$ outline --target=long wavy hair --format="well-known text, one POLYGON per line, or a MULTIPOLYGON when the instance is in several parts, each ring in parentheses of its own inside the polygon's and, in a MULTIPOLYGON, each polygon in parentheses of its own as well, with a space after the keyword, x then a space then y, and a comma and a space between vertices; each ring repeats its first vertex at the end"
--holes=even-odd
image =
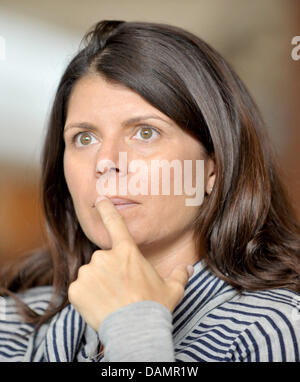
POLYGON ((59 83, 54 100, 41 157, 40 193, 47 231, 47 245, 17 264, 1 268, 1 283, 3 294, 8 294, 15 297, 22 315, 37 328, 66 306, 68 302, 67 292, 69 284, 76 279, 79 267, 89 261, 93 252, 99 248, 86 237, 79 224, 65 179, 63 169, 64 142, 63 131, 66 119, 69 98, 76 81, 90 73, 99 73, 109 81, 124 85, 135 92, 178 124, 181 128, 197 137, 210 157, 214 159, 216 167, 216 178, 213 192, 206 196, 194 224, 195 241, 200 254, 200 246, 206 261, 212 272, 238 290, 259 290, 273 288, 287 288, 300 293, 300 230, 290 203, 283 187, 278 165, 261 115, 245 86, 227 62, 213 48, 196 36, 178 27, 158 23, 105 20, 97 23, 84 37, 77 53, 66 68, 59 83), (53 300, 44 314, 39 315, 17 298, 16 293, 38 285, 52 285, 54 291, 53 300), (62 297, 59 304, 55 304, 55 296, 62 297))

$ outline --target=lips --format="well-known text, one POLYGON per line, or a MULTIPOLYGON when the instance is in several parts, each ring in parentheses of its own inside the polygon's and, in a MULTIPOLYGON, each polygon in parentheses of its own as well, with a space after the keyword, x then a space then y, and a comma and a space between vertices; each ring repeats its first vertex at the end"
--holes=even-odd
POLYGON ((120 198, 109 198, 113 203, 115 205, 133 204, 138 204, 137 202, 130 199, 120 198))
MULTIPOLYGON (((112 202, 115 206, 135 205, 140 204, 139 202, 129 199, 125 198, 115 197, 108 197, 112 202)), ((92 206, 95 207, 95 204, 92 206)))

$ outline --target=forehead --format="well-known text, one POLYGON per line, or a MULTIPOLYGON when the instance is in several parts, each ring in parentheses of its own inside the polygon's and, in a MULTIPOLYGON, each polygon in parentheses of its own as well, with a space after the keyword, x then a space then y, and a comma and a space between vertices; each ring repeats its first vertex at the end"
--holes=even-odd
POLYGON ((152 105, 136 92, 121 84, 110 82, 99 75, 87 75, 78 80, 71 93, 68 105, 68 115, 72 114, 73 115, 87 113, 106 115, 110 115, 110 117, 114 115, 124 114, 128 117, 141 111, 148 113, 153 113, 170 123, 174 123, 170 118, 152 105))

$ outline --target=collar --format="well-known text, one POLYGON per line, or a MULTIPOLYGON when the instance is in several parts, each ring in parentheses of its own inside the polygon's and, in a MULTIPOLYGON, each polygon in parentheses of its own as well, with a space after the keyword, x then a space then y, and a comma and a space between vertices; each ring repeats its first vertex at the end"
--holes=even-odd
POLYGON ((222 280, 212 273, 206 263, 205 259, 197 261, 194 265, 194 271, 185 288, 184 297, 173 312, 173 336, 175 344, 178 344, 180 340, 193 330, 193 327, 199 323, 200 319, 210 311, 233 296, 237 294, 233 287, 222 280))

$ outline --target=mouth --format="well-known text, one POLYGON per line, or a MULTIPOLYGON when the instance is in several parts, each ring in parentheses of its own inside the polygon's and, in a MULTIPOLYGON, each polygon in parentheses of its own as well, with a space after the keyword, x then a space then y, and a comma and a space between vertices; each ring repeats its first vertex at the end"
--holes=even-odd
POLYGON ((130 203, 126 204, 114 204, 116 208, 116 209, 120 210, 128 208, 131 208, 136 206, 140 204, 138 203, 130 203))
MULTIPOLYGON (((108 197, 112 202, 115 205, 116 209, 120 210, 128 208, 131 208, 139 205, 141 203, 131 200, 131 199, 116 197, 108 197)), ((94 203, 92 207, 95 208, 95 204, 94 203)))

